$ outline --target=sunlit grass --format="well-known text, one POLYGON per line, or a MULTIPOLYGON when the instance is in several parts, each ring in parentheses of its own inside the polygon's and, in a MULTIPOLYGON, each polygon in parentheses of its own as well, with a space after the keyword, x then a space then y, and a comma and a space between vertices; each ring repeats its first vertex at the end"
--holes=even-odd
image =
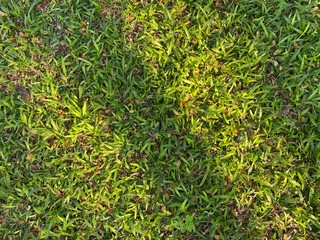
POLYGON ((270 239, 319 239, 320 169, 319 97, 320 49, 318 33, 320 12, 316 1, 226 1, 66 1, 17 1, 1 0, 0 7, 0 235, 3 239, 270 239))

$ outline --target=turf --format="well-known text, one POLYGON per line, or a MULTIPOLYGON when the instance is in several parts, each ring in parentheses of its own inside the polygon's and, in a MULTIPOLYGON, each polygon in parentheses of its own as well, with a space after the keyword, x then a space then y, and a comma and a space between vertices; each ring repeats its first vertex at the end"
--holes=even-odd
POLYGON ((319 37, 320 13, 317 1, 254 0, 222 1, 161 0, 157 1, 145 0, 68 0, 22 1, 0 0, 0 235, 2 239, 261 239, 320 239, 320 42, 319 37))

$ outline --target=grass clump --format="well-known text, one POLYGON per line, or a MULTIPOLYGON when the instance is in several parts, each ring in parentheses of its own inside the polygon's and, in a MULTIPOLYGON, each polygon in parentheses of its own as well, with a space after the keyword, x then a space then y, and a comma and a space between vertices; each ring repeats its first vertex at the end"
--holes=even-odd
POLYGON ((316 1, 301 1, 297 2, 248 0, 242 1, 100 1, 5 1, 0 2, 0 121, 0 236, 5 239, 45 239, 50 238, 83 239, 319 239, 320 172, 319 94, 319 11, 316 1))

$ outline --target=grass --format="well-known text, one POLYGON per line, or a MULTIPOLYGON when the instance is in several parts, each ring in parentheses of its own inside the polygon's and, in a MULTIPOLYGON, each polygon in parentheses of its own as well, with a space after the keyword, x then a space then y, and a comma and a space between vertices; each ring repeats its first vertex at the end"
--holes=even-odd
POLYGON ((300 1, 268 0, 211 1, 91 0, 15 1, 1 0, 0 7, 0 235, 3 239, 285 239, 320 239, 320 81, 319 6, 316 1, 300 1))

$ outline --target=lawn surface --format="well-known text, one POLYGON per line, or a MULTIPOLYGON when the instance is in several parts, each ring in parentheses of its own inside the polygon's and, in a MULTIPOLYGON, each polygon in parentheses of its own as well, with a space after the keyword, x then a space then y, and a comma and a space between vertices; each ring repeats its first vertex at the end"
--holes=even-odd
POLYGON ((48 0, 42 1, 20 0, 0 0, 0 239, 277 239, 320 239, 320 11, 316 1, 254 0, 223 1, 117 0, 48 0))

